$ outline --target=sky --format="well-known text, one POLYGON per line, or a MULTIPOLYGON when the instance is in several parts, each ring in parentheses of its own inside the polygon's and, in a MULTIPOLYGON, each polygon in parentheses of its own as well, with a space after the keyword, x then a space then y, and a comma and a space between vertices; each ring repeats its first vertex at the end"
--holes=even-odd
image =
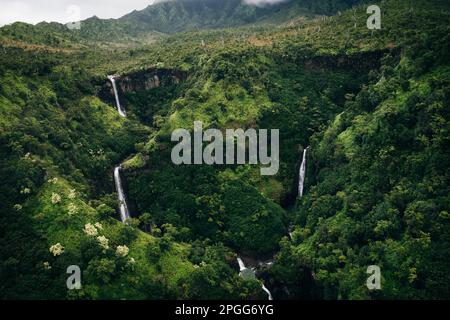
POLYGON ((0 0, 0 25, 8 24, 13 22, 20 21, 34 24, 43 21, 49 22, 54 21, 63 23, 81 20, 91 17, 95 15, 101 18, 118 18, 134 10, 140 10, 145 8, 154 2, 154 0, 18 0, 0 0))
MULTIPOLYGON (((53 21, 63 23, 77 21, 86 19, 95 15, 101 18, 118 18, 134 10, 140 10, 145 8, 157 0, 21 0, 17 1, 11 0, 0 0, 0 26, 18 21, 34 24, 44 21, 53 22, 53 21)), ((244 0, 246 3, 257 5, 264 5, 281 2, 286 0, 244 0)), ((227 0, 217 0, 221 2, 227 0)))

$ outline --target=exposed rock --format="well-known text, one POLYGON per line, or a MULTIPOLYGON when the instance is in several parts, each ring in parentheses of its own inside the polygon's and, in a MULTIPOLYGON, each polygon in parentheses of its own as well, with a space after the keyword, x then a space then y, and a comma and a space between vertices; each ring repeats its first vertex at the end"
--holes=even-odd
MULTIPOLYGON (((115 78, 119 95, 121 97, 124 93, 135 92, 152 89, 164 86, 169 86, 174 84, 178 84, 186 79, 187 75, 186 72, 173 69, 160 69, 152 68, 122 75, 115 75, 115 78)), ((93 83, 97 86, 96 94, 100 99, 110 104, 114 104, 114 92, 110 81, 106 79, 95 79, 93 83)))

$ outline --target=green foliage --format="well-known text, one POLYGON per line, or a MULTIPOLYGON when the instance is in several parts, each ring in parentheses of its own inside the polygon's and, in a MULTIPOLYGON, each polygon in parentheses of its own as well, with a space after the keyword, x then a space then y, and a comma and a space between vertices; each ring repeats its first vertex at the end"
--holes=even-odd
POLYGON ((90 18, 79 32, 69 31, 60 24, 40 24, 35 27, 20 23, 0 28, 0 237, 4 245, 0 251, 1 299, 234 299, 265 298, 260 282, 239 277, 235 262, 237 252, 259 259, 275 255, 274 265, 260 273, 276 298, 367 299, 401 299, 449 298, 449 192, 449 53, 448 5, 443 1, 416 1, 412 10, 410 1, 383 1, 383 29, 372 33, 366 28, 366 6, 358 6, 326 20, 303 19, 314 14, 332 14, 360 1, 293 1, 273 7, 258 8, 245 6, 239 1, 186 0, 158 4, 115 21, 90 18), (280 173, 273 177, 260 177, 259 166, 174 166, 170 160, 171 132, 177 128, 191 129, 194 120, 202 120, 206 128, 280 128, 280 173), (125 119, 118 116, 111 98, 99 94, 107 86, 106 74, 133 75, 151 70, 184 71, 188 76, 180 83, 161 81, 160 87, 121 91, 121 100, 130 115, 125 119), (112 169, 123 162, 122 180, 134 219, 125 225, 118 221, 117 198, 113 188, 112 169), (310 144, 305 196, 294 206, 299 162, 303 149, 310 144), (68 292, 65 287, 67 265, 79 265, 83 272, 83 290, 68 292), (365 286, 367 265, 381 266, 383 291, 370 293, 365 286), (162 37, 152 30, 164 32, 246 25, 235 29, 193 31, 162 37), (273 27, 266 25, 290 20, 290 24, 273 27), (293 223, 292 240, 287 239, 287 229, 293 223))
MULTIPOLYGON (((449 127, 448 98, 449 90, 448 64, 438 63, 447 59, 439 46, 431 48, 424 42, 417 42, 417 52, 433 52, 436 61, 425 69, 415 59, 422 59, 421 55, 404 55, 399 63, 387 58, 379 76, 382 80, 372 83, 346 104, 346 109, 325 132, 314 134, 311 157, 317 174, 307 194, 299 204, 297 215, 298 223, 313 232, 292 249, 298 252, 298 258, 302 265, 313 269, 323 298, 332 299, 402 298, 407 299, 415 298, 428 299, 449 297, 448 284, 450 280, 443 270, 448 270, 450 261, 446 257, 450 229, 443 213, 448 206, 448 167, 450 156, 447 146, 449 127), (371 264, 380 265, 382 272, 384 289, 376 295, 364 289, 364 269, 371 264), (367 109, 367 97, 378 97, 374 107, 367 109), (406 72, 410 72, 407 86, 403 86, 400 81, 406 72)), ((441 35, 435 34, 434 44, 441 35)), ((279 260, 283 265, 289 268, 285 261, 279 260)))

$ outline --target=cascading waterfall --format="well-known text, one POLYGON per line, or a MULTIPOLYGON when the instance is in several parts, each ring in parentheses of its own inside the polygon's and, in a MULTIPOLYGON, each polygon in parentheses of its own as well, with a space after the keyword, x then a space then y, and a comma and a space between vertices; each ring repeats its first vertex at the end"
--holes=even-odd
POLYGON ((303 155, 303 157, 302 162, 300 167, 299 176, 298 195, 298 196, 300 199, 303 195, 304 190, 304 186, 306 171, 306 160, 307 152, 310 147, 308 147, 304 150, 303 155))
POLYGON ((116 101, 117 108, 120 116, 125 117, 126 117, 126 112, 122 107, 120 103, 117 87, 115 78, 113 75, 109 75, 108 78, 112 84, 115 97, 116 101))
MULTIPOLYGON (((255 276, 255 271, 252 269, 246 268, 246 267, 243 261, 240 257, 237 257, 237 260, 239 265, 240 271, 240 275, 242 276, 243 271, 248 270, 250 270, 255 276)), ((269 300, 273 300, 273 298, 271 292, 265 286, 263 282, 262 284, 262 289, 268 294, 268 298, 269 300)))
POLYGON ((121 217, 121 221, 124 223, 129 219, 131 218, 129 212, 126 202, 125 196, 122 185, 120 175, 121 166, 117 166, 114 171, 114 177, 116 188, 118 194, 119 204, 120 213, 121 217))
MULTIPOLYGON (((129 212, 120 176, 121 165, 115 167, 114 172, 114 178, 116 189, 118 194, 119 206, 121 221, 124 223, 131 218, 129 212)), ((108 78, 112 84, 115 97, 116 101, 117 108, 120 116, 126 117, 126 112, 121 106, 118 94, 115 78, 113 75, 109 75, 108 78)))

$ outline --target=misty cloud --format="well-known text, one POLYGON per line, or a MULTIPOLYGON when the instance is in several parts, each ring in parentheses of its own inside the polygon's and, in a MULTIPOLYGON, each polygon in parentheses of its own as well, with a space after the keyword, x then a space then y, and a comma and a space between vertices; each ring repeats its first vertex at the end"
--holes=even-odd
POLYGON ((286 2, 291 0, 244 0, 245 3, 252 5, 263 6, 277 4, 282 2, 286 2))

